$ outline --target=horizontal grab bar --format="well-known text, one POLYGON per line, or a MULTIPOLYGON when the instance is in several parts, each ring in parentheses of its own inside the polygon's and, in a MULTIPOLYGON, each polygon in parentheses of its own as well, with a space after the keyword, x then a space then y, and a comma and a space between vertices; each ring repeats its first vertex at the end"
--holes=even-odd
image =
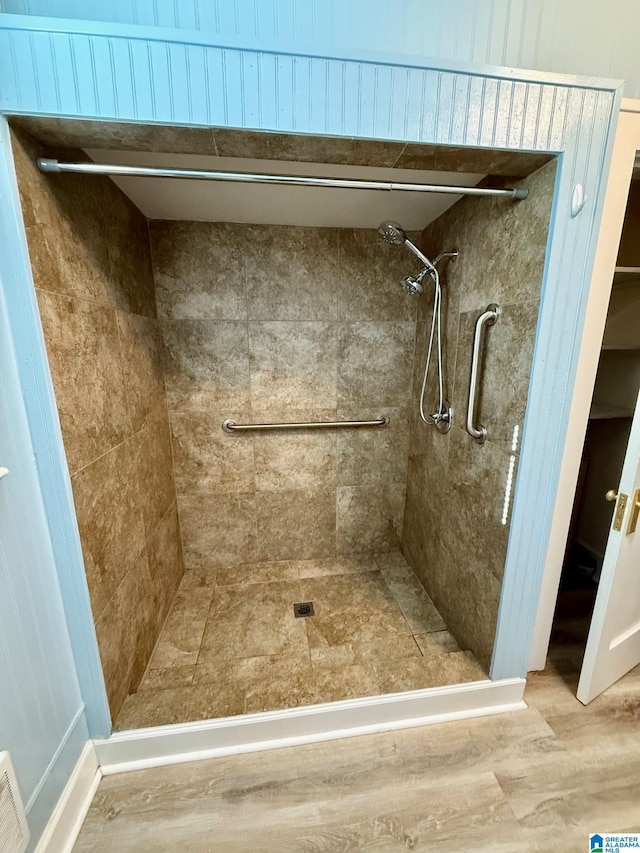
POLYGON ((381 415, 376 420, 360 420, 317 422, 250 424, 239 424, 231 419, 225 419, 222 424, 223 430, 227 433, 257 431, 288 430, 347 428, 386 427, 391 420, 388 416, 381 415))

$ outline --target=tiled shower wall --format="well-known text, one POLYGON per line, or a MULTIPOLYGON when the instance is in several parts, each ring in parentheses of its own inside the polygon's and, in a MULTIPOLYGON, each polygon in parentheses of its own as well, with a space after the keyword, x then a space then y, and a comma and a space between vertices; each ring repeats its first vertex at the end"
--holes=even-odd
MULTIPOLYGON (((537 323, 547 236, 555 178, 555 162, 551 162, 521 183, 531 188, 528 199, 518 203, 499 198, 464 198, 423 231, 422 247, 430 257, 457 247, 460 253, 458 260, 443 266, 443 296, 446 393, 455 410, 453 428, 444 436, 419 421, 417 410, 430 318, 431 300, 421 300, 418 321, 403 550, 461 647, 470 648, 485 667, 489 666, 493 648, 510 521, 511 497, 517 469, 537 323), (474 322, 490 303, 497 303, 503 311, 498 321, 486 333, 476 420, 488 428, 488 440, 481 446, 465 431, 474 322)), ((426 401, 437 400, 435 388, 431 385, 426 401)))
POLYGON ((398 547, 403 518, 409 433, 408 408, 412 378, 417 302, 403 294, 397 283, 416 267, 407 251, 384 244, 375 231, 339 229, 154 221, 150 228, 158 311, 165 344, 165 376, 173 441, 176 484, 186 567, 193 569, 240 563, 328 557, 340 553, 393 550, 398 547), (220 427, 226 417, 242 423, 373 418, 381 414, 390 415, 391 427, 371 430, 227 435, 220 427))
POLYGON ((161 341, 157 318, 146 221, 109 179, 77 176, 43 176, 35 165, 35 157, 42 154, 29 138, 13 134, 13 146, 33 273, 70 473, 95 624, 111 710, 114 719, 128 693, 138 685, 184 570, 179 536, 171 447, 163 379, 161 341))

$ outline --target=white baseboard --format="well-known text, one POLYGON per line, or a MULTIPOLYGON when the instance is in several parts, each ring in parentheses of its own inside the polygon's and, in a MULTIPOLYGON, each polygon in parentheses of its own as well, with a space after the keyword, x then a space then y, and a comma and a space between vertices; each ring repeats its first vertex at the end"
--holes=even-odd
POLYGON ((107 739, 94 742, 101 773, 105 775, 227 755, 289 746, 487 715, 526 708, 523 698, 526 679, 506 679, 498 681, 485 681, 369 698, 348 700, 320 705, 232 717, 217 720, 156 727, 116 733, 107 739))
POLYGON ((88 740, 57 804, 35 848, 35 853, 70 853, 75 843, 102 776, 93 742, 88 740))

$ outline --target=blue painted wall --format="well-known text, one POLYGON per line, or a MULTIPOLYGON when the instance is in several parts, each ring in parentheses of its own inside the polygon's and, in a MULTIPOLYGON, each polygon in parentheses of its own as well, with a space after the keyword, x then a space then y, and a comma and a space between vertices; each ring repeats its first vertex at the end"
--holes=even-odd
MULTIPOLYGON (((10 301, 15 301, 17 283, 12 273, 24 247, 18 238, 0 266, 0 465, 11 471, 0 483, 0 749, 10 750, 23 799, 27 807, 33 847, 56 803, 89 735, 68 632, 34 455, 12 335, 15 330, 9 328, 10 301)), ((15 218, 8 202, 15 200, 12 178, 2 155, 8 142, 7 133, 0 133, 0 215, 3 227, 8 227, 15 218)))
POLYGON ((625 96, 640 97, 640 64, 637 58, 637 34, 640 30, 640 4, 635 0, 611 0, 607 3, 586 3, 582 0, 383 0, 219 0, 59 0, 0 0, 0 10, 12 13, 82 19, 198 31, 228 37, 256 38, 257 43, 271 47, 278 43, 293 43, 321 52, 326 49, 371 50, 436 59, 455 60, 627 80, 625 96))

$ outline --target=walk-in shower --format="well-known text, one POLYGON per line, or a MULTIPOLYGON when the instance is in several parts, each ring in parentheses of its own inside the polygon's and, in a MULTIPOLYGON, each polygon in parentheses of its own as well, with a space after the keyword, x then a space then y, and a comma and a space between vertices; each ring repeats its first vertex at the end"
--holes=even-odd
MULTIPOLYGON (((324 139, 293 138, 307 175, 276 175, 269 159, 233 173, 179 168, 173 154, 136 153, 138 135, 114 153, 99 127, 70 123, 63 132, 83 134, 60 162, 47 159, 71 144, 52 124, 18 130, 12 138, 36 289, 61 422, 94 620, 112 719, 117 730, 213 719, 486 680, 492 652, 509 520, 503 486, 517 475, 511 436, 524 419, 554 166, 511 189, 476 186, 481 167, 462 179, 474 186, 447 186, 445 177, 460 166, 455 152, 437 152, 444 184, 422 184, 417 166, 411 183, 314 176, 344 157, 344 144, 324 139), (473 425, 488 424, 483 447, 464 430, 475 324, 494 301, 505 309, 497 326, 480 341, 473 425), (98 162, 71 162, 82 147, 98 162), (430 193, 466 196, 452 205, 430 193), (456 246, 464 262, 444 267, 442 260, 455 257, 456 246), (456 397, 454 428, 447 398, 456 397), (331 209, 327 186, 337 189, 331 209), (534 188, 526 204, 515 201, 534 188)), ((278 139, 238 137, 238 151, 267 142, 277 151, 278 139)), ((351 153, 371 164, 373 153, 351 153)), ((511 155, 501 171, 514 169, 511 155)))
POLYGON ((417 296, 424 291, 422 282, 426 275, 430 275, 434 283, 434 302, 429 340, 419 402, 420 417, 424 423, 436 426, 439 432, 446 433, 451 427, 453 410, 444 396, 444 380, 441 329, 441 316, 442 294, 437 264, 446 257, 454 261, 459 254, 456 250, 439 254, 432 263, 408 237, 400 224, 386 220, 377 229, 385 242, 399 246, 404 245, 416 256, 423 266, 422 270, 416 275, 407 275, 401 279, 401 286, 406 295, 417 296), (437 377, 439 398, 436 411, 430 415, 425 414, 424 400, 435 337, 437 352, 437 377))

